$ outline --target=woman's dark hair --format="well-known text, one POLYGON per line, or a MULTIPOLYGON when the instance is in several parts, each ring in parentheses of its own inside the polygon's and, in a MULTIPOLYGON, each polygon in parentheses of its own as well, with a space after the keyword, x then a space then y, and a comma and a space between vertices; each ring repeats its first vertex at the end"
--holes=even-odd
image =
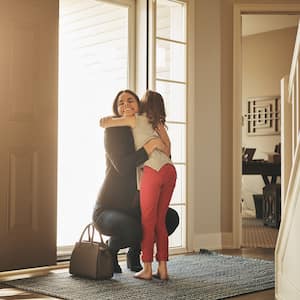
POLYGON ((166 119, 166 115, 164 102, 163 97, 159 93, 154 91, 148 90, 143 97, 141 103, 141 107, 140 109, 141 113, 146 113, 146 115, 154 130, 158 125, 160 123, 164 124, 165 126, 166 119))
POLYGON ((119 113, 118 112, 118 102, 119 96, 123 93, 128 93, 132 95, 136 100, 139 108, 140 110, 140 101, 138 96, 132 91, 128 89, 123 90, 119 91, 114 100, 113 103, 112 109, 114 114, 119 117, 120 117, 119 113))

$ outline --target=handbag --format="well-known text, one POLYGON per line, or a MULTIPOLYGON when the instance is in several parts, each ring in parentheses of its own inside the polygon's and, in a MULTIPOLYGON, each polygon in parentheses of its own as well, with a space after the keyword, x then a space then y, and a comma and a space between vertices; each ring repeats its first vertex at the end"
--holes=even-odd
POLYGON ((86 226, 81 235, 80 240, 76 243, 72 252, 70 261, 69 270, 70 274, 82 277, 99 280, 108 279, 112 278, 113 272, 112 256, 108 247, 104 242, 101 232, 99 232, 100 238, 100 242, 94 241, 94 237, 95 227, 93 223, 91 223, 86 226), (87 231, 88 235, 88 240, 83 240, 84 235, 87 231))

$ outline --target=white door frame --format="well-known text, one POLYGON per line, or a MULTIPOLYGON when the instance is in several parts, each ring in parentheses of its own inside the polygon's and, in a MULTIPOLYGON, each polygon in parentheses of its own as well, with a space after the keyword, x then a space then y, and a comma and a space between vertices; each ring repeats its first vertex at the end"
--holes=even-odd
POLYGON ((241 33, 242 30, 241 25, 241 14, 300 14, 300 4, 295 4, 287 3, 277 4, 271 3, 267 4, 259 3, 251 4, 234 4, 233 21, 233 248, 241 248, 241 217, 240 210, 242 165, 241 164, 241 119, 242 113, 241 109, 242 89, 242 56, 241 33))

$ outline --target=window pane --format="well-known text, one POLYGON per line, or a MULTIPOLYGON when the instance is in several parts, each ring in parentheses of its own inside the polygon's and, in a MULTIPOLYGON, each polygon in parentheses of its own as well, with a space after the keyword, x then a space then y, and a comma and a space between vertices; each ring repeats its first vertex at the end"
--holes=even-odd
POLYGON ((180 247, 184 248, 186 243, 186 209, 185 205, 186 201, 186 126, 186 107, 187 103, 186 94, 186 32, 186 4, 184 1, 164 0, 156 0, 156 33, 155 40, 156 44, 155 59, 155 86, 157 91, 161 93, 165 101, 167 120, 168 132, 171 142, 172 161, 174 162, 177 172, 177 180, 173 196, 171 202, 171 206, 178 211, 180 222, 178 229, 169 237, 170 247, 180 247))
POLYGON ((174 122, 174 121, 179 122, 186 122, 186 84, 180 84, 158 81, 156 83, 156 88, 159 93, 161 93, 164 99, 166 108, 167 120, 174 122))
POLYGON ((186 33, 185 35, 186 30, 185 26, 186 22, 186 15, 185 4, 173 1, 161 0, 157 0, 157 36, 160 37, 180 41, 184 42, 186 39, 186 33))
POLYGON ((186 128, 185 124, 173 124, 167 123, 168 129, 168 134, 170 138, 171 142, 171 147, 172 161, 175 163, 185 163, 186 161, 186 128))
POLYGON ((176 210, 179 216, 179 225, 173 234, 169 236, 169 243, 170 247, 185 247, 186 243, 186 238, 185 240, 186 234, 186 209, 185 205, 179 206, 171 206, 172 208, 176 210))
POLYGON ((186 78, 186 67, 185 63, 186 47, 185 45, 157 39, 156 54, 156 78, 162 79, 173 80, 183 82, 185 82, 186 78))
POLYGON ((171 205, 174 204, 185 204, 186 202, 186 166, 184 165, 177 165, 175 164, 177 175, 177 179, 176 184, 171 201, 171 205))

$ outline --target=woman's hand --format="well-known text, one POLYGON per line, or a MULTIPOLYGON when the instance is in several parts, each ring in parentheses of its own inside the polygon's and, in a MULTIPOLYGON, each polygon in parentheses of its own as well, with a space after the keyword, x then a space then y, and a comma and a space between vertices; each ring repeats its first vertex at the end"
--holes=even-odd
POLYGON ((148 142, 143 145, 145 146, 143 146, 149 156, 155 149, 156 149, 165 153, 168 155, 168 150, 166 146, 162 141, 160 138, 154 138, 148 141, 148 142))

